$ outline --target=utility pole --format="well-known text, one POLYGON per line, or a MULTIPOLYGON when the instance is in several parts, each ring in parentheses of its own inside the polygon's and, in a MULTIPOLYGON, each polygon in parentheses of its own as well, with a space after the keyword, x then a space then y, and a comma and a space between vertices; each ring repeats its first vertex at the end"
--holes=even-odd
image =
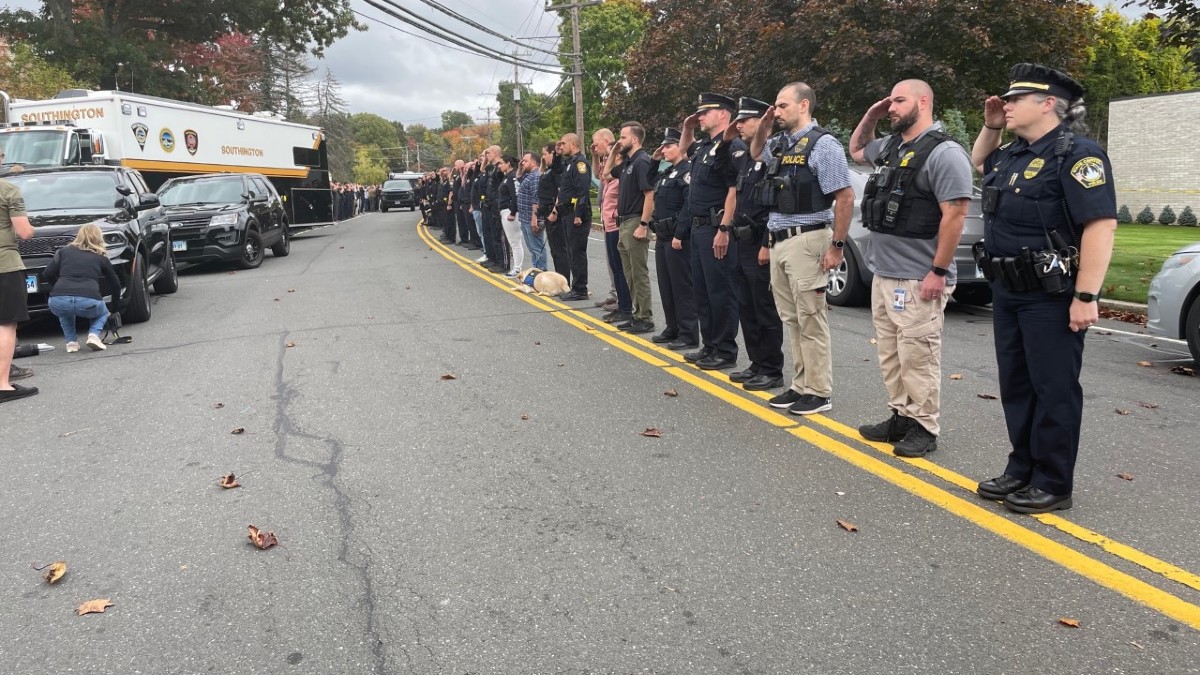
POLYGON ((478 108, 478 110, 484 111, 486 114, 485 121, 486 119, 486 124, 490 129, 492 117, 492 111, 496 109, 495 106, 487 106, 478 108))
POLYGON ((600 0, 593 0, 585 2, 577 2, 570 4, 561 4, 553 6, 547 4, 546 11, 561 11, 569 8, 572 25, 572 33, 574 58, 573 73, 573 93, 575 108, 575 132, 580 140, 581 149, 585 147, 584 138, 584 121, 583 104, 581 46, 579 23, 579 9, 584 7, 593 6, 601 4, 600 0))
POLYGON ((520 79, 517 58, 524 56, 533 56, 529 53, 519 53, 515 50, 513 51, 514 63, 513 97, 515 112, 515 122, 516 144, 517 155, 518 159, 522 157, 524 153, 523 136, 523 130, 521 118, 521 88, 522 84, 520 79))

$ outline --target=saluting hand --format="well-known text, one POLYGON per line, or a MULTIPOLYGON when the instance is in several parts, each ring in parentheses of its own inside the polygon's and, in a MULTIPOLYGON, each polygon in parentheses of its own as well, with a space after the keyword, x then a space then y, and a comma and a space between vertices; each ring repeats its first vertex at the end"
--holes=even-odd
POLYGON ((767 125, 769 129, 776 119, 776 109, 773 105, 768 107, 761 119, 760 125, 767 125))
POLYGON ((1006 126, 1005 111, 1004 112, 1005 101, 997 96, 991 96, 985 100, 984 109, 984 125, 994 128, 1006 126))
POLYGON ((736 124, 731 122, 725 130, 723 134, 723 138, 726 143, 731 143, 735 139, 739 137, 739 135, 736 124))
POLYGON ((889 114, 890 107, 892 103, 892 98, 888 96, 872 105, 867 112, 867 116, 873 120, 881 120, 887 118, 889 114))
POLYGON ((686 128, 694 129, 698 126, 699 122, 699 114, 694 113, 685 118, 683 123, 683 127, 686 128))

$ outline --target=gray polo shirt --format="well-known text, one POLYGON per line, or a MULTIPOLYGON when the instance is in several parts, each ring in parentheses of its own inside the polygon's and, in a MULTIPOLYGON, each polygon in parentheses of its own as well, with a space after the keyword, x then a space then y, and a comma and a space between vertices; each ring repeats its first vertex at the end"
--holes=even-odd
MULTIPOLYGON (((874 274, 896 279, 923 279, 930 270, 937 247, 937 237, 927 240, 902 237, 874 231, 866 260, 868 266, 874 274)), ((915 178, 917 189, 932 192, 939 203, 962 198, 971 198, 973 194, 973 178, 970 158, 965 149, 954 140, 948 140, 935 147, 915 178)), ((872 163, 881 154, 885 141, 893 143, 902 141, 899 135, 893 134, 870 142, 864 150, 864 157, 872 163)), ((956 266, 952 259, 946 279, 947 286, 957 282, 956 266)), ((901 149, 910 146, 931 130, 942 130, 941 122, 937 122, 911 142, 901 144, 901 149)))

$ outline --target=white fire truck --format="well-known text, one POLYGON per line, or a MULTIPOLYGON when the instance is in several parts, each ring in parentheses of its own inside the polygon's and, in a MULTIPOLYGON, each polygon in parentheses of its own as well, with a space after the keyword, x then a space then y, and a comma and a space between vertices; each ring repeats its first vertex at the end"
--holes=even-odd
POLYGON ((0 146, 4 151, 4 168, 18 165, 24 168, 94 164, 121 165, 139 170, 151 189, 157 189, 164 181, 178 176, 217 172, 259 173, 270 179, 283 199, 293 231, 331 224, 333 213, 325 138, 321 128, 284 121, 269 113, 253 114, 125 92, 75 89, 63 91, 48 101, 13 100, 0 91, 6 122, 0 126, 0 146))

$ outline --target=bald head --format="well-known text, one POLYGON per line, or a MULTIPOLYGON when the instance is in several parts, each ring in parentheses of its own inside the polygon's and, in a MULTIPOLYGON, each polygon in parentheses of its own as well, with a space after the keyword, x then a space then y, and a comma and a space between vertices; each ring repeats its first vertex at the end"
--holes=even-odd
POLYGON ((578 135, 573 133, 567 133, 562 136, 558 145, 561 155, 568 157, 573 156, 579 152, 580 144, 580 140, 578 135))
POLYGON ((893 87, 890 97, 891 102, 888 112, 893 131, 900 134, 907 140, 914 138, 933 124, 933 91, 927 83, 918 79, 910 79, 899 82, 893 87))

